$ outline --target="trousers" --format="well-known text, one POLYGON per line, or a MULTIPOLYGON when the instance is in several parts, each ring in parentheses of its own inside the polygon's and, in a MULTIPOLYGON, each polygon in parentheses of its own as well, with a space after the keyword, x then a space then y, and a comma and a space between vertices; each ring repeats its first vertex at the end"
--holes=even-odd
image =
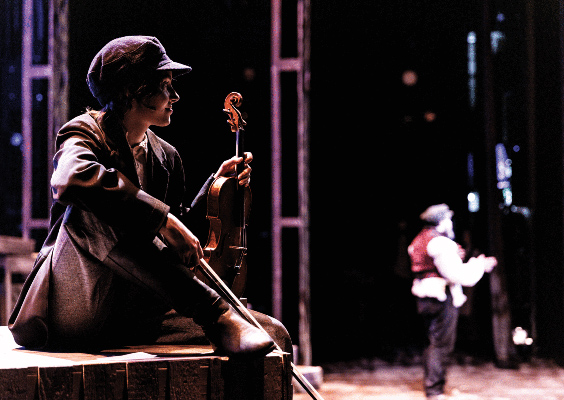
POLYGON ((447 286, 447 299, 443 301, 428 297, 422 298, 417 298, 417 311, 422 317, 427 337, 427 345, 424 352, 424 388, 427 397, 443 394, 445 388, 447 368, 448 362, 455 345, 459 311, 453 304, 451 294, 447 286))
MULTIPOLYGON (((71 237, 62 235, 54 252, 51 267, 48 314, 49 336, 48 347, 66 350, 93 350, 118 346, 160 343, 204 344, 208 343, 201 327, 219 316, 214 315, 213 304, 218 294, 202 282, 185 266, 180 263, 169 248, 151 242, 123 241, 101 262, 74 245, 71 237)), ((292 342, 286 329, 278 320, 254 311, 250 312, 283 350, 292 354, 292 342)))

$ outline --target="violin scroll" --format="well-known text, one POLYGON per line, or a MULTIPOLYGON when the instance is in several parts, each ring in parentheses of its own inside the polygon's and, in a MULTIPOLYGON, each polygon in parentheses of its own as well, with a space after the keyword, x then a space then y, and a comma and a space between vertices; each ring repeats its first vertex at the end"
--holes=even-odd
POLYGON ((230 92, 225 99, 224 103, 224 107, 223 111, 228 114, 229 118, 227 121, 230 126, 232 132, 236 132, 239 130, 244 130, 244 126, 246 123, 243 119, 240 112, 236 107, 239 107, 242 103, 242 95, 237 92, 230 92))

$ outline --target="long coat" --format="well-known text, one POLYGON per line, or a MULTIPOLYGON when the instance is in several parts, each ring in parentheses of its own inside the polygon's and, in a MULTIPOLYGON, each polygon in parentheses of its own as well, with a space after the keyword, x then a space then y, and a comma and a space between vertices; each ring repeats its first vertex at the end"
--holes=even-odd
MULTIPOLYGON (((186 211, 183 201, 185 191, 184 172, 180 156, 175 148, 149 130, 147 134, 149 148, 147 165, 148 189, 141 190, 134 164, 134 158, 121 126, 114 116, 103 120, 94 112, 89 112, 70 120, 57 134, 53 173, 51 181, 54 202, 51 212, 49 233, 36 260, 33 270, 28 277, 9 321, 9 327, 17 343, 30 348, 42 348, 49 344, 63 330, 72 330, 69 337, 91 339, 108 313, 115 313, 115 301, 110 305, 110 298, 129 301, 120 296, 120 289, 109 289, 116 280, 106 266, 108 256, 121 242, 133 240, 145 247, 159 245, 154 239, 169 212, 181 217, 186 211)), ((211 182, 211 176, 199 193, 204 193, 211 182)), ((120 319, 124 314, 117 313, 114 319, 120 319)))

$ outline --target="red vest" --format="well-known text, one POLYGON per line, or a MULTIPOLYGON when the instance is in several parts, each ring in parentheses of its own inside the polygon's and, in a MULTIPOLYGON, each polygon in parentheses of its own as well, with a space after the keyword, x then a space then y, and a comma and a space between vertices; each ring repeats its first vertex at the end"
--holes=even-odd
POLYGON ((424 228, 414 239, 408 248, 408 250, 412 263, 411 269, 417 279, 421 279, 431 277, 441 277, 433 261, 433 258, 428 255, 427 250, 427 245, 433 238, 441 236, 441 234, 432 228, 424 228))

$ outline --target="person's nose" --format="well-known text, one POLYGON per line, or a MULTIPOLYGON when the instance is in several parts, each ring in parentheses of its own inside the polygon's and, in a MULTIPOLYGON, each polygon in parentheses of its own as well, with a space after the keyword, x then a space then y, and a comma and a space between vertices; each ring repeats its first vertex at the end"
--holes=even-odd
POLYGON ((172 87, 170 87, 169 92, 169 98, 172 103, 173 101, 173 103, 178 101, 180 97, 179 96, 175 89, 172 87))

